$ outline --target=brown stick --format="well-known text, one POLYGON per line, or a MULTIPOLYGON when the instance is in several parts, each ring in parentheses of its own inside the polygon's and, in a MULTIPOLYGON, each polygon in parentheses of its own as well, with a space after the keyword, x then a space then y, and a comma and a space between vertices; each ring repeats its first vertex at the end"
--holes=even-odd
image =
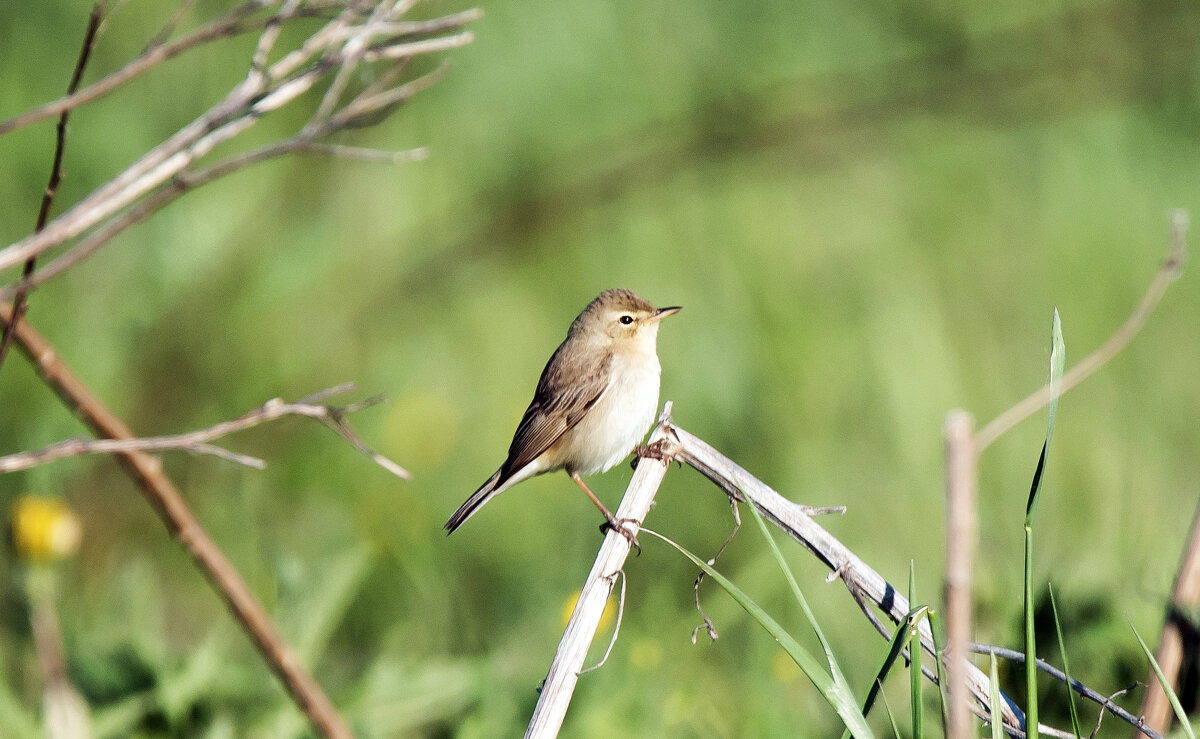
POLYGON ((977 532, 976 497, 977 493, 977 457, 972 436, 973 420, 967 412, 954 411, 947 418, 944 429, 946 451, 947 501, 946 598, 948 647, 947 652, 947 667, 949 702, 947 735, 952 739, 960 739, 973 736, 966 676, 967 645, 971 638, 972 624, 972 571, 977 532))
MULTIPOLYGON (((329 699, 300 662, 298 655, 283 641, 265 610, 238 572, 191 512, 178 490, 164 472, 159 459, 141 451, 124 451, 116 456, 174 538, 178 540, 222 598, 316 730, 326 737, 344 739, 353 736, 329 699)), ((64 403, 98 438, 131 439, 134 435, 124 423, 106 408, 60 359, 52 346, 26 322, 22 321, 15 326, 14 342, 34 365, 39 375, 64 403)), ((11 313, 7 305, 0 304, 0 322, 10 326, 11 313)))
MULTIPOLYGON (((1200 506, 1198 506, 1193 523, 1188 543, 1182 556, 1166 618, 1155 657, 1167 680, 1176 688, 1184 654, 1183 636, 1180 624, 1185 620, 1183 614, 1200 602, 1200 506)), ((1148 688, 1139 712, 1148 726, 1162 733, 1166 732, 1172 720, 1173 711, 1166 694, 1152 670, 1147 680, 1148 688)))

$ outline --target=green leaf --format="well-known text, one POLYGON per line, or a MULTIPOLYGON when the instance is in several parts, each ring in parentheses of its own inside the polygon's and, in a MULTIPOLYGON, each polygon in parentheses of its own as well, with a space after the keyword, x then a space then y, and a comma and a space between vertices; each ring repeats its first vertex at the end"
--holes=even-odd
POLYGON ((1065 344, 1063 338, 1059 313, 1056 307, 1053 312, 1052 325, 1052 346, 1050 364, 1050 374, 1051 400, 1048 407, 1048 425, 1045 439, 1033 480, 1027 503, 1026 526, 1032 526, 1038 502, 1050 442, 1053 436, 1060 391, 1058 387, 1065 367, 1065 344))
POLYGON ((1189 739, 1196 739, 1186 714, 1179 700, 1153 654, 1132 623, 1130 621, 1130 626, 1143 650, 1161 686, 1168 698, 1184 735, 1189 739))
POLYGON ((825 654, 832 679, 844 692, 853 696, 853 692, 841 669, 825 636, 816 618, 799 587, 794 575, 788 566, 777 543, 769 531, 763 518, 757 509, 751 504, 750 510, 776 562, 788 583, 793 595, 818 639, 825 654))
POLYGON ((1069 702, 1069 706, 1072 723, 1072 728, 1076 739, 1080 739, 1081 731, 1069 665, 1062 631, 1052 587, 1048 586, 1048 589, 1062 662, 1069 702))
MULTIPOLYGON (((929 610, 927 606, 922 606, 910 611, 902 622, 898 625, 889 642, 888 650, 882 663, 875 676, 863 705, 862 714, 867 716, 873 707, 875 700, 882 695, 882 682, 886 678, 895 662, 905 647, 910 643, 911 626, 925 616, 929 610)), ((848 734, 842 734, 844 739, 848 734)))
POLYGON ((1027 692, 1026 721, 1027 736, 1031 739, 1038 739, 1038 711, 1036 655, 1033 610, 1033 525, 1046 465, 1049 447, 1053 435, 1060 391, 1059 386, 1065 365, 1065 347, 1059 313, 1055 307, 1052 319, 1052 342, 1050 364, 1050 376, 1051 400, 1049 404, 1047 432, 1035 472, 1027 502, 1025 525, 1024 590, 1024 623, 1026 660, 1025 664, 1027 692))
POLYGON ((1026 717, 1026 732, 1029 739, 1038 739, 1038 697, 1037 693, 1036 642, 1034 624, 1032 555, 1033 543, 1033 532, 1030 525, 1026 525, 1024 544, 1024 601, 1025 669, 1027 694, 1026 717))
MULTIPOLYGON (((913 623, 907 626, 909 633, 910 694, 911 709, 912 737, 923 737, 922 673, 921 669, 922 659, 922 652, 918 630, 913 623)), ((910 559, 910 568, 908 590, 908 595, 910 607, 916 602, 915 587, 915 566, 910 559)))
POLYGON ((940 627, 936 611, 930 609, 928 618, 930 623, 931 639, 933 643, 934 654, 936 655, 935 663, 937 680, 936 685, 939 702, 943 732, 945 736, 948 728, 948 709, 946 700, 948 681, 945 675, 943 653, 939 643, 937 635, 940 627))

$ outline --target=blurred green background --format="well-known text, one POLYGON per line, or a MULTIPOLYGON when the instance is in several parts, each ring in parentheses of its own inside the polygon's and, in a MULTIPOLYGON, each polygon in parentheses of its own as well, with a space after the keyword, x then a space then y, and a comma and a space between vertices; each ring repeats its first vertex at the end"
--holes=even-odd
MULTIPOLYGON (((430 147, 429 161, 396 167, 302 155, 263 165, 190 194, 31 297, 30 320, 92 388, 141 435, 208 427, 280 395, 290 400, 350 379, 391 401, 352 418, 367 442, 415 473, 402 484, 314 423, 288 419, 229 439, 227 446, 268 459, 265 472, 175 453, 163 456, 168 471, 362 736, 506 736, 522 731, 562 630, 562 611, 585 576, 599 542, 597 513, 563 474, 535 479, 498 498, 450 539, 440 524, 498 465, 545 362, 579 309, 604 287, 629 286, 656 304, 686 306, 660 333, 664 400, 674 400, 676 420, 795 501, 849 508, 823 523, 893 583, 904 584, 911 560, 923 599, 940 600, 944 513, 941 426, 948 409, 965 407, 984 423, 1046 380, 1052 307, 1061 310, 1070 365, 1100 344, 1134 307, 1166 250, 1170 209, 1200 213, 1200 6, 1189 2, 829 3, 786 0, 613 3, 532 1, 486 3, 474 45, 449 54, 451 74, 380 126, 338 140, 388 148, 430 147)), ((1146 674, 1125 614, 1153 644, 1200 487, 1200 287, 1185 273, 1129 350, 1063 400, 1039 515, 1035 576, 1054 584, 1075 674, 1105 694, 1146 674)), ((73 676, 109 736, 294 736, 308 729, 210 589, 112 460, 84 458, 0 478, 0 503, 24 492, 65 496, 84 519, 81 554, 61 568, 59 607, 73 676)), ((606 667, 582 678, 564 729, 567 736, 831 736, 837 718, 772 641, 715 588, 703 600, 722 638, 691 646, 693 568, 645 536, 643 555, 628 564, 628 600, 619 640, 606 667)), ((58 213, 215 102, 244 74, 252 39, 238 39, 178 59, 73 115, 58 213)), ((1024 501, 1045 429, 1042 415, 1001 438, 982 459, 977 639, 1018 648, 1024 501)), ((0 118, 60 96, 73 67, 90 2, 0 3, 0 118)), ((885 648, 848 596, 797 546, 784 547, 852 682, 864 695, 885 648)), ((52 122, 0 137, 0 244, 31 231, 54 149, 52 122)), ((15 354, 0 371, 0 454, 85 434, 15 354)), ((671 469, 647 524, 708 557, 732 526, 725 497, 691 470, 671 469)), ((8 721, 36 718, 40 687, 15 562, 7 556, 0 642, 8 721)), ((747 528, 718 566, 800 635, 802 622, 758 535, 747 528)), ((131 1, 110 16, 85 83, 138 54, 172 8, 131 1)), ((306 118, 293 110, 260 122, 254 141, 291 134, 306 118)), ((614 506, 631 473, 625 464, 592 484, 614 506)), ((233 5, 204 0, 187 17, 190 28, 233 5)), ((426 17, 471 7, 437 1, 417 8, 426 17)), ((904 716, 907 689, 899 678, 892 702, 904 716)))

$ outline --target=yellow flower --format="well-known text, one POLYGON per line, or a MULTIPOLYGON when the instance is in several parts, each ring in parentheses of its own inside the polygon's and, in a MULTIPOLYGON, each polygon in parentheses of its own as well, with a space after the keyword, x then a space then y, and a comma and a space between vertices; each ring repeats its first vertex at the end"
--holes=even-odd
POLYGON ((10 517, 14 546, 20 558, 35 561, 51 561, 65 558, 72 555, 78 550, 82 535, 82 526, 80 520, 65 502, 57 498, 28 495, 21 495, 13 502, 10 517))

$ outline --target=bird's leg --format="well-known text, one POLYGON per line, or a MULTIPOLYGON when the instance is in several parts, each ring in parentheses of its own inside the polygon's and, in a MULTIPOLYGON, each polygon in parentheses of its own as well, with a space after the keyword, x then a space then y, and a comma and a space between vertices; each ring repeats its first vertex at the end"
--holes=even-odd
POLYGON ((629 529, 622 525, 626 521, 634 523, 638 523, 631 519, 619 520, 614 517, 597 497, 589 488, 578 473, 573 471, 569 473, 572 480, 586 493, 589 498, 603 514, 606 520, 600 527, 602 532, 611 528, 621 534, 637 552, 640 556, 640 545, 635 536, 629 529))

